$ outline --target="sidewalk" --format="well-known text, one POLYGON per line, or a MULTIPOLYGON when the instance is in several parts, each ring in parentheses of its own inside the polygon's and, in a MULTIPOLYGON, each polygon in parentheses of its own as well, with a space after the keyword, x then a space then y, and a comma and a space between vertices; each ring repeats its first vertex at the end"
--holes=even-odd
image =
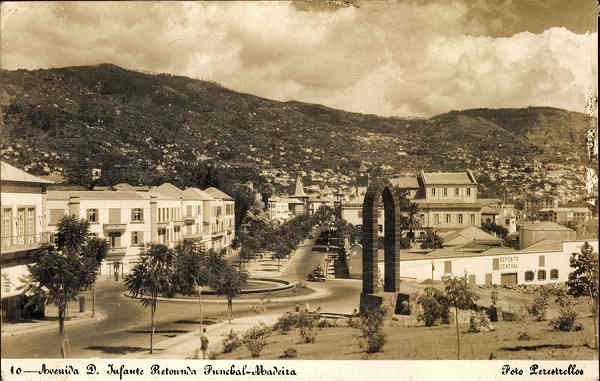
MULTIPOLYGON (((58 333, 58 319, 56 313, 50 313, 43 319, 36 320, 32 319, 15 322, 2 322, 1 327, 1 336, 5 337, 12 336, 19 336, 25 334, 37 333, 50 330, 56 330, 58 333)), ((83 324, 93 324, 104 320, 107 318, 106 314, 100 311, 96 310, 94 319, 91 316, 91 311, 71 313, 69 313, 68 318, 65 322, 65 327, 83 324)))

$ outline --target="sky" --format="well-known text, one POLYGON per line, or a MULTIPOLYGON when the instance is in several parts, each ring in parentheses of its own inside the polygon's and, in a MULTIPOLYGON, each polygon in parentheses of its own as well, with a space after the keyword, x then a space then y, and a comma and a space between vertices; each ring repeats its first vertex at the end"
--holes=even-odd
POLYGON ((339 6, 332 0, 314 0, 303 2, 91 2, 1 3, 0 67, 4 69, 34 69, 96 64, 109 62, 126 68, 155 73, 168 73, 217 82, 232 90, 283 101, 294 100, 319 104, 350 111, 388 116, 428 117, 452 110, 486 107, 490 108, 548 106, 584 112, 586 91, 597 94, 597 25, 596 0, 470 0, 368 1, 350 0, 339 6))

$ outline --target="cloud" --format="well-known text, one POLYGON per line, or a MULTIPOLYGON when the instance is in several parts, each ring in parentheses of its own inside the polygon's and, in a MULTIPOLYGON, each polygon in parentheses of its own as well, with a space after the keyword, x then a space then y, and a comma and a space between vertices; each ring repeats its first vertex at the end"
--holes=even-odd
POLYGON ((556 4, 564 18, 542 2, 464 0, 460 1, 413 1, 362 2, 360 8, 346 7, 323 11, 282 2, 169 3, 2 3, 2 67, 9 69, 24 68, 31 69, 111 62, 128 68, 170 73, 215 81, 235 90, 273 99, 305 101, 353 111, 386 115, 432 115, 450 110, 477 107, 525 107, 531 105, 545 105, 582 111, 585 103, 584 92, 591 86, 597 93, 597 32, 585 33, 580 29, 584 11, 556 4), (537 11, 542 17, 529 17, 537 11))

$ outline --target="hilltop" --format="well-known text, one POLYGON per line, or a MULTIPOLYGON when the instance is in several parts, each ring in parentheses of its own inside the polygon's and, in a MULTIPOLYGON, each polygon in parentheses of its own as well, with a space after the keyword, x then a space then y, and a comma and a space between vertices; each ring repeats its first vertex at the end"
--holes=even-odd
MULTIPOLYGON (((485 109, 454 111, 427 119, 384 117, 354 113, 296 101, 280 102, 229 90, 216 83, 167 74, 148 74, 125 69, 111 64, 95 65, 44 70, 0 70, 0 92, 2 140, 2 159, 39 175, 68 173, 75 168, 101 168, 104 174, 120 168, 119 176, 132 183, 153 183, 157 175, 176 176, 178 169, 191 163, 202 162, 225 168, 246 168, 274 185, 276 191, 287 190, 297 174, 303 175, 306 183, 353 184, 360 166, 385 169, 392 173, 415 170, 460 170, 470 167, 481 180, 483 194, 501 196, 498 179, 513 192, 544 189, 543 179, 527 170, 535 157, 549 169, 563 170, 571 176, 573 193, 583 185, 584 133, 590 125, 584 114, 548 107, 532 107, 520 109, 485 109)), ((104 182, 118 181, 114 177, 104 182)))

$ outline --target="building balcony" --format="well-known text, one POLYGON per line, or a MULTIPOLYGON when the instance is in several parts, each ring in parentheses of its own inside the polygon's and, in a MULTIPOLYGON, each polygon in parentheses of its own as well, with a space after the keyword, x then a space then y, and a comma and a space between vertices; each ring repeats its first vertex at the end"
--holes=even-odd
POLYGON ((157 228, 167 228, 168 226, 168 222, 164 222, 165 221, 161 222, 157 222, 156 224, 157 228))
POLYGON ((108 232, 123 232, 126 230, 127 224, 124 224, 121 223, 117 224, 103 224, 103 229, 108 232))
POLYGON ((42 233, 22 235, 3 235, 1 238, 1 253, 2 259, 7 259, 13 257, 18 253, 36 249, 49 243, 49 232, 42 232, 42 233))
POLYGON ((109 257, 123 256, 126 255, 127 249, 127 247, 111 247, 113 248, 109 248, 108 253, 107 253, 109 257))
POLYGON ((194 217, 190 216, 187 216, 183 218, 185 225, 191 225, 195 224, 196 220, 194 217))

